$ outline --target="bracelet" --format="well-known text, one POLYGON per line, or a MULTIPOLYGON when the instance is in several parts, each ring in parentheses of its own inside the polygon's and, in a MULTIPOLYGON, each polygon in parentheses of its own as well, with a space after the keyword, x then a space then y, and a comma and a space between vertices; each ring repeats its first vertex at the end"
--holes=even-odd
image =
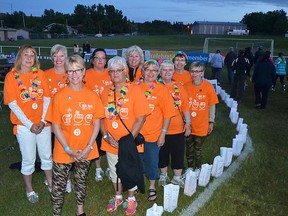
POLYGON ((190 117, 188 120, 188 118, 184 120, 186 124, 187 123, 191 123, 190 117))
POLYGON ((104 141, 107 137, 108 139, 109 133, 108 133, 104 135, 103 137, 104 141))
POLYGON ((162 128, 162 132, 166 133, 167 131, 167 129, 162 128))
POLYGON ((89 149, 92 150, 93 148, 93 144, 91 145, 88 144, 87 147, 91 148, 89 149))
POLYGON ((66 146, 64 149, 64 150, 66 153, 70 150, 70 146, 66 146))

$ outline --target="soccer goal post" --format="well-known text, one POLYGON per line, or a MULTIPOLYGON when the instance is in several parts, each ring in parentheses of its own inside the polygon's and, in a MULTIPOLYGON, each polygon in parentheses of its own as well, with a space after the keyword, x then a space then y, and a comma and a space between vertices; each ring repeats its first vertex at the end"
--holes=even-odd
POLYGON ((265 51, 269 50, 271 52, 271 56, 274 56, 274 40, 272 39, 250 39, 230 38, 205 38, 204 44, 203 47, 203 53, 214 53, 215 51, 219 49, 222 53, 224 53, 228 52, 229 48, 232 47, 234 48, 235 52, 237 52, 241 49, 244 49, 243 50, 247 47, 251 47, 251 51, 254 52, 257 50, 260 45, 263 46, 265 51))

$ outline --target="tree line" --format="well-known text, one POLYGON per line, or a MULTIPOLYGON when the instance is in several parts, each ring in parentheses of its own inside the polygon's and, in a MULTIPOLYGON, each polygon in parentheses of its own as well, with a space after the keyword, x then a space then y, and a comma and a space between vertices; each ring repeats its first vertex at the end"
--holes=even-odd
MULTIPOLYGON (((57 23, 60 25, 55 25, 50 29, 50 33, 67 34, 67 30, 66 26, 70 26, 78 30, 78 34, 93 34, 100 33, 104 34, 119 33, 130 33, 134 32, 145 33, 165 34, 182 33, 189 33, 187 26, 191 26, 191 24, 187 25, 180 22, 176 22, 172 23, 167 21, 155 20, 151 22, 137 23, 128 19, 127 17, 123 15, 122 11, 117 9, 112 5, 93 4, 92 6, 88 6, 77 4, 72 14, 66 14, 49 9, 45 9, 43 15, 40 17, 30 16, 21 11, 10 13, 1 13, 0 16, 1 23, 3 27, 18 28, 29 28, 35 33, 43 32, 44 28, 51 23, 57 23)), ((270 11, 266 13, 260 12, 255 12, 247 14, 242 18, 241 23, 245 23, 251 34, 265 34, 282 35, 287 31, 288 27, 286 12, 283 10, 270 11)))

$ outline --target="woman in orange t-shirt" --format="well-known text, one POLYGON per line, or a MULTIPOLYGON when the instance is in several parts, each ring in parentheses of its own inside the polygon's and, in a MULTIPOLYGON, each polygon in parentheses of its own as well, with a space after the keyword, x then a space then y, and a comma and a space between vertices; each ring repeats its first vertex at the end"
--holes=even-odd
POLYGON ((36 50, 30 45, 25 44, 21 47, 17 54, 14 67, 6 76, 4 84, 4 103, 8 105, 11 110, 10 118, 12 123, 14 126, 13 131, 17 138, 19 145, 22 157, 21 172, 23 176, 26 188, 26 194, 28 199, 31 203, 35 203, 39 201, 39 195, 33 190, 32 183, 32 175, 35 170, 36 149, 37 149, 41 162, 41 168, 45 173, 48 185, 48 189, 51 189, 52 183, 52 170, 51 143, 51 127, 46 125, 44 118, 50 102, 50 95, 46 78, 44 72, 39 69, 40 65, 37 56, 36 50))
POLYGON ((193 82, 185 84, 184 87, 188 96, 190 114, 191 122, 191 134, 186 140, 186 156, 188 165, 188 169, 191 169, 195 171, 198 176, 200 174, 200 170, 202 163, 201 159, 202 155, 202 147, 207 135, 211 134, 213 130, 214 126, 215 110, 215 106, 218 102, 218 98, 215 90, 212 84, 205 80, 203 80, 205 68, 203 64, 199 62, 193 62, 190 66, 189 71, 191 75, 193 82))
POLYGON ((190 75, 188 71, 184 68, 186 65, 188 61, 188 58, 185 52, 180 51, 176 51, 174 57, 172 60, 174 64, 175 67, 175 71, 173 77, 174 81, 175 81, 183 85, 186 83, 192 82, 191 76, 190 75))
POLYGON ((87 185, 86 181, 90 164, 90 160, 97 158, 99 156, 95 141, 100 128, 100 119, 104 117, 104 109, 101 101, 98 95, 84 86, 83 82, 83 78, 85 74, 85 64, 83 58, 78 55, 74 55, 67 58, 65 62, 65 69, 66 69, 68 85, 54 95, 46 116, 47 121, 52 122, 52 126, 55 134, 55 146, 53 152, 53 178, 51 198, 52 201, 53 215, 61 215, 62 206, 63 206, 66 184, 67 180, 69 176, 69 172, 73 164, 75 165, 74 174, 75 184, 74 184, 77 202, 77 206, 76 215, 85 215, 83 206, 85 198, 87 185))
MULTIPOLYGON (((149 107, 140 87, 133 84, 126 80, 125 70, 126 66, 126 62, 124 58, 116 56, 108 61, 108 68, 113 84, 105 88, 101 96, 102 101, 105 108, 106 117, 101 122, 101 131, 104 136, 103 136, 101 149, 106 151, 108 163, 109 165, 111 178, 115 192, 114 198, 110 200, 106 208, 108 212, 116 211, 118 206, 122 204, 123 200, 122 193, 122 187, 126 182, 121 178, 117 180, 118 176, 117 175, 116 165, 119 161, 120 157, 118 157, 122 143, 120 142, 122 138, 131 135, 125 127, 124 123, 133 135, 132 140, 136 137, 146 118, 149 113, 149 107), (121 118, 123 122, 119 119, 121 118)), ((131 188, 126 188, 128 191, 128 207, 125 211, 126 215, 131 215, 136 212, 137 202, 134 193, 137 188, 138 184, 133 184, 131 188)), ((144 181, 142 172, 128 165, 141 163, 136 147, 134 146, 136 154, 128 158, 126 158, 127 160, 135 158, 130 164, 127 163, 127 170, 131 175, 142 177, 143 181, 142 190, 144 186, 144 181)), ((128 153, 127 145, 125 149, 128 153)), ((142 192, 141 188, 138 189, 142 192)), ((129 179, 133 182, 133 179, 129 179)))
MULTIPOLYGON (((106 50, 102 48, 98 48, 93 51, 93 52, 90 60, 92 68, 91 68, 86 71, 85 78, 85 84, 90 90, 94 91, 100 96, 102 93, 105 87, 112 84, 110 76, 106 67, 107 59, 106 50)), ((101 145, 102 135, 103 134, 99 133, 96 139, 96 141, 100 157, 95 160, 96 169, 95 172, 95 180, 98 181, 102 181, 104 176, 104 172, 101 167, 101 157, 105 155, 105 151, 101 151, 101 145)), ((110 171, 108 167, 105 174, 110 178, 110 171)))
POLYGON ((64 46, 59 44, 55 44, 51 49, 51 59, 53 63, 53 68, 51 68, 45 71, 45 74, 48 80, 49 89, 51 93, 51 97, 52 96, 61 89, 66 86, 66 81, 67 77, 65 71, 64 64, 65 60, 67 57, 67 48, 64 46))
POLYGON ((156 192, 155 186, 155 182, 159 177, 158 171, 159 153, 160 149, 163 145, 165 141, 165 137, 170 123, 171 117, 175 116, 175 112, 173 100, 168 90, 165 86, 160 83, 155 82, 159 73, 159 64, 154 60, 149 60, 144 63, 142 70, 143 80, 136 81, 141 87, 150 107, 151 111, 151 115, 147 116, 146 120, 140 132, 145 136, 144 154, 144 158, 146 175, 149 181, 149 190, 148 201, 155 201, 157 197, 156 192))
POLYGON ((174 176, 170 183, 176 184, 183 188, 184 182, 181 178, 182 170, 184 166, 185 139, 191 133, 190 120, 190 116, 188 102, 188 98, 183 86, 172 80, 174 72, 174 65, 172 61, 168 60, 164 60, 160 67, 160 74, 161 78, 160 80, 168 89, 174 102, 174 107, 176 115, 171 120, 167 133, 165 137, 165 144, 161 147, 159 155, 159 162, 160 174, 159 185, 163 186, 169 183, 170 180, 167 174, 169 162, 169 158, 171 154, 171 166, 173 170, 174 176))
POLYGON ((143 51, 139 46, 135 45, 128 47, 126 54, 127 67, 126 68, 126 75, 131 82, 132 82, 135 80, 139 80, 142 76, 141 70, 141 66, 144 62, 144 55, 143 51))

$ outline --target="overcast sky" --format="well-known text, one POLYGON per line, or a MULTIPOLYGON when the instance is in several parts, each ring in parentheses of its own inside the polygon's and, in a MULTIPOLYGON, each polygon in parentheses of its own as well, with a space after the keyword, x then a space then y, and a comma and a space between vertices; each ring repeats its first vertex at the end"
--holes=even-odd
POLYGON ((103 0, 99 1, 93 0, 25 0, 0 0, 0 12, 9 13, 16 11, 22 11, 27 15, 39 16, 43 14, 45 9, 51 9, 64 13, 73 13, 75 6, 78 4, 89 6, 94 4, 109 5, 114 5, 115 8, 122 11, 123 15, 128 19, 135 22, 142 22, 156 20, 160 20, 174 22, 184 22, 185 24, 192 23, 195 21, 210 21, 239 22, 246 13, 259 12, 265 13, 269 11, 279 10, 283 9, 288 14, 288 0, 224 0, 220 1, 214 0, 135 0, 103 0))

